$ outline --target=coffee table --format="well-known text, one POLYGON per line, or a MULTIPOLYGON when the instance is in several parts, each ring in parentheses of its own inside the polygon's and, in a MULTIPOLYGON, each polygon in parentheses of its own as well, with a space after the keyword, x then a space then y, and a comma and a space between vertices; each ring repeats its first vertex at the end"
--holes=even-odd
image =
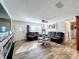
POLYGON ((49 45, 47 44, 50 42, 50 38, 48 38, 38 37, 38 43, 42 43, 43 46, 49 45))

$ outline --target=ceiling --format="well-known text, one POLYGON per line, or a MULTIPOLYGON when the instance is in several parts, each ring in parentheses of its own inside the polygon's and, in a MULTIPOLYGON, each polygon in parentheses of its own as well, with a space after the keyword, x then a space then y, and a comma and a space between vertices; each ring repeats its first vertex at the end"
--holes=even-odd
POLYGON ((43 20, 48 20, 53 19, 59 17, 69 17, 79 15, 79 0, 3 0, 4 4, 11 15, 13 19, 18 20, 29 20, 27 19, 31 20, 30 19, 35 21, 40 20, 38 21, 43 20))

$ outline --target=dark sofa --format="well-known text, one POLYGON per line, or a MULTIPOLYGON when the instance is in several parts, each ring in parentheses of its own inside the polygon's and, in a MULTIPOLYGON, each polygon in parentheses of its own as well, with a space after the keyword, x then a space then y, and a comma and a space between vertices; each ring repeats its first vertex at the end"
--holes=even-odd
POLYGON ((27 41, 31 41, 39 39, 38 38, 39 33, 37 32, 28 32, 26 36, 27 36, 27 41))
POLYGON ((64 33, 62 32, 49 32, 48 35, 49 38, 51 38, 51 41, 61 44, 64 40, 64 33))

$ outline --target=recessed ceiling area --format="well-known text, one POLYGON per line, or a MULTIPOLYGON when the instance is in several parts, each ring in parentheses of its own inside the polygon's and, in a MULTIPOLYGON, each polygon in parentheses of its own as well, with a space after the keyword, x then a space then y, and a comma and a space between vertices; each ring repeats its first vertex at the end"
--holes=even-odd
POLYGON ((71 16, 69 17, 79 15, 79 0, 3 0, 4 4, 11 15, 14 20, 26 20, 30 19, 35 21, 48 20, 53 19, 59 17, 67 17, 71 16))

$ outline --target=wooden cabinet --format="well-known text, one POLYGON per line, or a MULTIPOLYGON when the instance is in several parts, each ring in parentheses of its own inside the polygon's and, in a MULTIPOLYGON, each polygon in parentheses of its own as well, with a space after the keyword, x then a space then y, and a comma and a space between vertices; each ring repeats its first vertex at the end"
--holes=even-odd
POLYGON ((76 38, 77 50, 79 50, 79 16, 76 16, 76 38))

